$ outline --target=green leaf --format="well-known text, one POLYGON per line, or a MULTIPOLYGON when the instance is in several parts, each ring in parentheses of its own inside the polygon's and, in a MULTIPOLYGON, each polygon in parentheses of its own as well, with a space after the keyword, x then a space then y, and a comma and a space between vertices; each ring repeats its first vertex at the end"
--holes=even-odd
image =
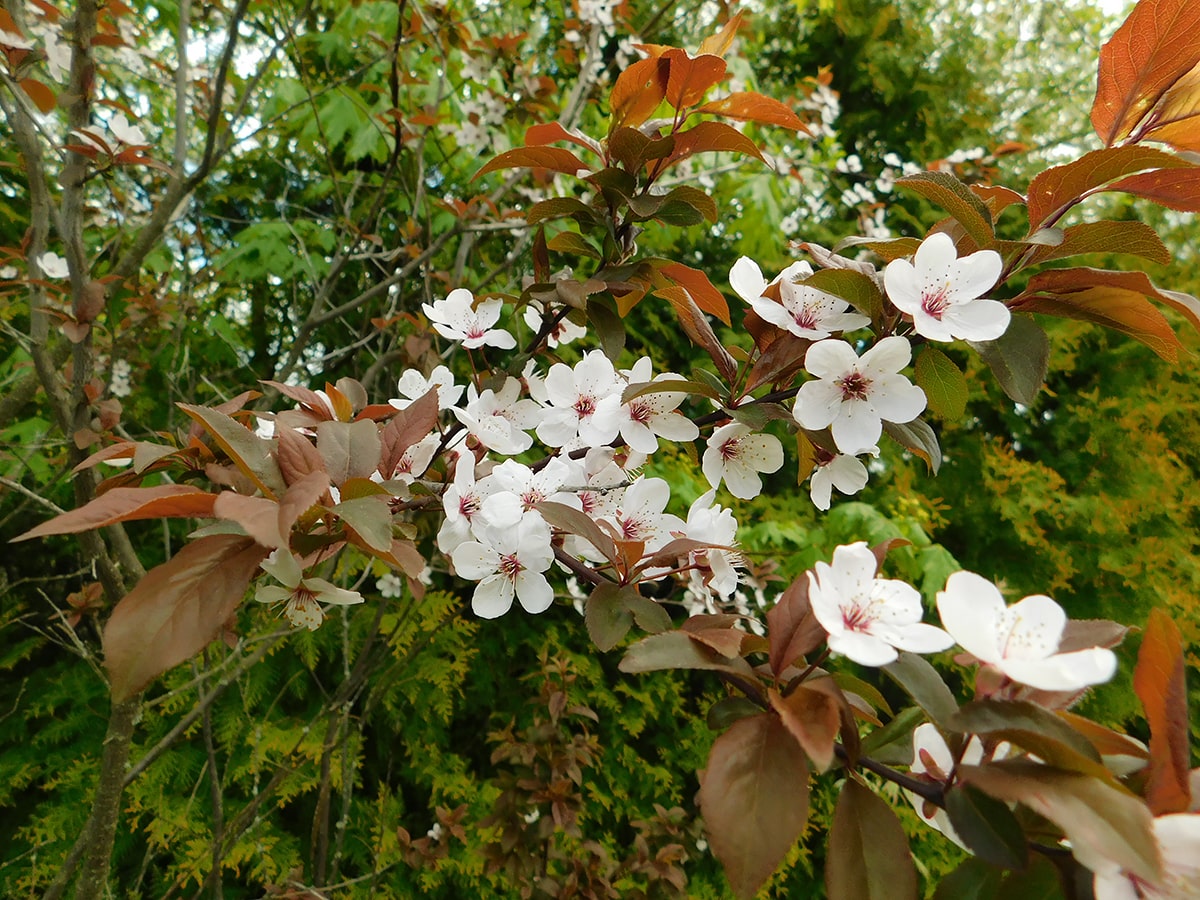
POLYGON ((919 352, 915 365, 915 379, 926 395, 930 409, 942 419, 955 420, 963 415, 968 397, 968 388, 965 375, 945 353, 934 347, 926 345, 919 352))
POLYGON ((940 468, 942 460, 942 452, 936 436, 931 427, 922 419, 918 418, 906 423, 883 422, 883 431, 895 440, 902 446, 911 451, 925 461, 932 473, 936 474, 940 468))
POLYGON ((963 183, 949 173, 935 172, 922 172, 898 179, 897 185, 911 190, 921 195, 949 213, 966 231, 980 248, 988 248, 994 243, 995 237, 991 214, 981 200, 963 183))
POLYGON ((620 670, 627 673, 636 673, 672 669, 693 669, 722 671, 758 681, 754 671, 745 660, 739 657, 729 658, 695 640, 685 631, 671 631, 649 636, 630 647, 619 665, 620 670))
POLYGON ((578 232, 568 230, 557 233, 546 242, 547 249, 570 255, 580 255, 596 259, 601 259, 601 253, 585 238, 578 232))
POLYGON ((822 269, 797 283, 828 293, 847 301, 858 311, 875 321, 882 315, 884 307, 883 302, 883 295, 874 279, 864 273, 851 269, 838 269, 822 269))
POLYGON ((201 425, 241 471, 255 483, 269 498, 276 499, 284 493, 286 486, 277 464, 270 454, 270 444, 232 418, 214 409, 180 403, 178 407, 186 414, 201 425))
POLYGON ((825 869, 825 882, 829 900, 915 900, 919 895, 916 871, 902 827, 891 807, 868 788, 849 777, 844 784, 834 812, 825 869))
POLYGON ((1028 843, 1021 825, 1006 804, 992 798, 969 785, 955 784, 945 794, 946 809, 952 826, 971 852, 985 861, 1006 869, 1022 869, 1027 865, 1029 856, 1028 843))
POLYGON ((569 216, 575 218, 581 225, 594 225, 600 221, 595 211, 589 206, 576 198, 568 197, 558 197, 544 200, 534 204, 526 213, 526 221, 532 225, 546 220, 560 218, 569 216))
POLYGON ((996 340, 987 342, 969 342, 988 366, 1009 398, 1026 406, 1033 406, 1044 383, 1049 364, 1050 346, 1048 336, 1031 315, 1013 315, 1006 333, 996 340))
POLYGON ((1111 779, 1111 775, 1101 763, 1099 754, 1091 742, 1062 719, 1036 704, 1020 701, 984 700, 967 703, 942 723, 945 728, 960 733, 988 734, 998 740, 1004 739, 1041 758, 1051 765, 1105 779, 1111 779))
POLYGON ((939 674, 925 658, 903 650, 896 661, 882 668, 929 716, 932 721, 942 727, 958 711, 958 705, 953 695, 939 674))
POLYGON ((381 552, 386 552, 390 550, 392 542, 391 514, 386 497, 379 496, 345 500, 333 507, 333 513, 360 538, 367 548, 381 552))
POLYGON ((606 356, 611 360, 617 360, 625 347, 626 335, 623 320, 612 307, 612 300, 594 296, 588 298, 586 311, 589 320, 595 329, 602 348, 606 356))
POLYGON ((610 582, 603 582, 596 587, 588 598, 585 605, 585 626, 592 641, 600 651, 606 652, 617 646, 624 638, 633 624, 633 617, 628 608, 627 596, 629 592, 637 593, 637 589, 629 586, 622 587, 610 582))
POLYGON ((706 715, 706 723, 708 728, 713 731, 723 732, 737 720, 762 713, 761 707, 744 697, 740 696, 727 696, 718 701, 711 707, 706 715))

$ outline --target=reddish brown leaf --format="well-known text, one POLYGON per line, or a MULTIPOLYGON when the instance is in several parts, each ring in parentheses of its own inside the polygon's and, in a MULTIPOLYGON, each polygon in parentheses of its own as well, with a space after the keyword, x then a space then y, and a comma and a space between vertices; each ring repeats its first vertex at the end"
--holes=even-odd
POLYGON ((812 613, 808 598, 809 581, 807 572, 803 572, 783 593, 778 601, 766 614, 768 630, 769 650, 769 661, 772 672, 777 676, 798 659, 813 651, 827 639, 827 633, 812 613))
POLYGON ((737 363, 718 339, 705 317, 693 300, 687 289, 681 286, 671 286, 655 291, 656 295, 669 300, 674 308, 681 326, 692 342, 706 351, 723 377, 731 383, 735 380, 737 369, 737 363))
POLYGON ((998 800, 1021 803, 1061 828, 1077 852, 1089 859, 1111 861, 1115 866, 1152 883, 1158 880, 1160 869, 1159 849, 1153 834, 1153 816, 1144 803, 1126 791, 1093 777, 1023 760, 1005 760, 981 766, 959 766, 958 776, 998 800))
POLYGON ((286 542, 293 526, 300 517, 322 498, 329 486, 329 475, 323 468, 306 475, 291 484, 279 502, 277 516, 279 530, 286 542))
POLYGON ((286 535, 281 532, 279 525, 279 504, 274 501, 259 497, 244 496, 233 491, 225 491, 218 495, 213 507, 213 517, 230 520, 241 526, 247 534, 260 545, 274 549, 286 545, 286 535))
POLYGON ((112 489, 80 508, 66 512, 12 539, 16 542, 53 534, 75 533, 121 522, 157 518, 200 518, 211 517, 216 496, 187 485, 168 484, 149 488, 123 487, 112 489))
POLYGON ((1145 793, 1146 800, 1155 816, 1187 811, 1190 805, 1188 700, 1182 639, 1178 628, 1169 615, 1161 609, 1151 609, 1133 677, 1134 689, 1142 703, 1150 730, 1150 760, 1149 779, 1145 793))
POLYGON ((1185 212, 1200 212, 1200 167, 1144 172, 1125 178, 1110 185, 1107 190, 1127 192, 1150 200, 1164 207, 1185 212))
POLYGON ((601 155, 602 151, 599 145, 595 141, 579 132, 567 129, 557 122, 533 125, 527 129, 525 136, 525 145, 530 146, 543 146, 559 141, 567 141, 601 155))
POLYGON ((557 502, 543 501, 537 505, 538 510, 549 525, 561 531, 582 537, 607 559, 611 564, 617 562, 617 550, 612 538, 601 529, 591 517, 581 511, 557 502))
MULTIPOLYGON (((840 729, 840 709, 836 698, 824 690, 815 690, 807 684, 801 684, 786 698, 773 689, 769 689, 768 696, 771 705, 779 715, 784 725, 804 750, 819 772, 828 771, 834 758, 834 745, 840 729)), ((817 680, 833 683, 829 678, 817 680)))
POLYGON ((277 447, 276 458, 281 473, 285 481, 289 486, 314 472, 325 472, 324 462, 320 453, 309 438, 290 428, 277 429, 277 447))
POLYGON ((1188 294, 1157 288, 1144 272, 1138 271, 1121 272, 1082 267, 1078 268, 1056 270, 1040 273, 1030 280, 1030 285, 1037 284, 1036 290, 1044 289, 1060 293, 1083 287, 1103 285, 1136 292, 1170 306, 1188 319, 1194 327, 1200 329, 1200 301, 1188 294))
POLYGON ((1142 272, 1113 272, 1084 268, 1046 271, 1033 276, 1025 292, 1011 304, 1011 308, 1025 312, 1038 312, 1100 324, 1126 334, 1151 347, 1161 358, 1175 362, 1181 344, 1164 316, 1145 299, 1147 294, 1188 312, 1181 299, 1157 290, 1142 272))
POLYGON ((473 180, 491 172, 511 168, 541 168, 573 175, 590 167, 570 151, 563 148, 543 146, 517 148, 501 153, 487 163, 473 176, 473 180))
POLYGON ((407 449, 425 438, 437 427, 438 409, 437 387, 436 386, 396 415, 380 433, 381 451, 379 469, 387 477, 391 477, 407 449))
POLYGON ((701 101, 706 93, 723 79, 726 73, 727 65, 722 57, 707 54, 691 57, 682 49, 671 49, 662 55, 669 63, 668 81, 665 98, 672 107, 678 110, 686 109, 701 101))
POLYGON ((351 478, 368 477, 379 468, 381 454, 381 442, 378 428, 373 422, 365 421, 355 422, 328 421, 317 424, 317 448, 321 455, 332 482, 339 485, 351 478))
POLYGON ((808 129, 791 108, 777 100, 754 92, 736 92, 723 98, 706 103, 693 111, 697 114, 708 114, 719 115, 741 121, 750 121, 779 126, 808 133, 808 129))
POLYGON ((767 345, 753 366, 747 380, 745 391, 749 393, 766 384, 790 383, 794 375, 802 368, 807 351, 812 341, 782 332, 767 345))
POLYGON ((1197 65, 1171 88, 1163 98, 1161 105, 1154 111, 1152 121, 1155 125, 1146 134, 1144 139, 1163 142, 1181 150, 1200 151, 1200 65, 1197 65))
POLYGON ((42 113, 51 113, 57 105, 57 98, 53 90, 43 83, 35 79, 25 78, 19 81, 21 87, 42 113))
POLYGON ((721 862, 736 896, 751 899, 779 865, 804 829, 808 817, 809 775, 803 751, 776 716, 766 713, 739 719, 713 743, 706 770, 702 773, 698 798, 713 852, 721 862))
POLYGON ((701 310, 715 316, 728 327, 731 323, 728 306, 724 296, 710 281, 704 272, 679 263, 671 263, 660 268, 662 273, 686 289, 694 302, 701 310))
POLYGON ((319 420, 324 420, 332 417, 332 412, 329 407, 317 392, 305 387, 297 385, 291 385, 269 380, 264 380, 260 383, 274 388, 283 394, 299 403, 309 411, 317 415, 319 420))
POLYGON ((649 118, 662 101, 666 94, 670 65, 666 59, 652 57, 635 62, 618 76, 610 96, 610 108, 612 119, 610 133, 623 126, 637 128, 649 118))
POLYGON ((209 535, 186 545, 171 560, 151 570, 116 606, 105 627, 103 637, 105 667, 108 672, 114 701, 124 700, 143 689, 151 680, 199 652, 220 634, 221 628, 240 604, 250 581, 268 551, 247 537, 236 535, 209 535))
POLYGON ((1069 163, 1047 169, 1036 176, 1030 184, 1028 192, 1028 208, 1031 233, 1052 222, 1063 208, 1091 192, 1127 175, 1151 169, 1189 166, 1187 162, 1175 156, 1153 148, 1137 146, 1126 146, 1093 151, 1069 163))
POLYGON ((1062 230, 1063 240, 1058 245, 1040 245, 1029 260, 1029 266, 1086 253, 1117 253, 1135 255, 1164 265, 1170 262, 1171 255, 1153 228, 1143 222, 1131 220, 1115 221, 1111 219, 1077 224, 1062 230))
POLYGON ((733 15, 717 34, 709 36, 702 41, 698 49, 698 54, 709 54, 717 56, 724 56, 731 46, 737 31, 742 21, 744 12, 740 11, 733 15))
POLYGON ((730 126, 723 123, 712 121, 701 121, 688 130, 678 132, 674 135, 675 144, 664 169, 698 153, 707 152, 732 152, 746 154, 764 162, 761 151, 752 140, 730 126))
POLYGON ((1173 85, 1200 61, 1200 5, 1191 0, 1141 0, 1127 19, 1101 50, 1097 89, 1091 115, 1092 124, 1102 141, 1109 146, 1127 137, 1173 85))
POLYGON ((825 873, 825 882, 829 900, 915 900, 919 895, 916 871, 902 826, 890 806, 867 787, 848 777, 839 796, 831 827, 825 873))

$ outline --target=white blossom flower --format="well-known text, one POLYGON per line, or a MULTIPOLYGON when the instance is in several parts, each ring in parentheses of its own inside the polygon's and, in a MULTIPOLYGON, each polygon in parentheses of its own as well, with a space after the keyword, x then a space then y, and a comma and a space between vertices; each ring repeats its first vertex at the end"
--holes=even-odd
POLYGON ((1094 871, 1094 888, 1095 900, 1193 900, 1200 895, 1200 815, 1193 813, 1177 813, 1156 817, 1153 823, 1154 835, 1162 857, 1163 871, 1161 880, 1152 884, 1134 875, 1123 872, 1110 860, 1080 859, 1083 863, 1094 871))
POLYGON ((426 471, 441 444, 441 434, 433 432, 418 442, 409 446, 400 457, 391 473, 381 473, 388 480, 399 481, 405 484, 411 484, 426 471))
POLYGON ((707 594, 709 589, 724 598, 730 597, 737 588, 738 576, 735 567, 743 564, 741 554, 732 548, 736 546, 737 523, 730 510, 714 504, 716 493, 715 488, 702 495, 691 505, 683 531, 676 536, 715 545, 713 549, 690 551, 689 564, 696 567, 691 573, 692 589, 697 593, 707 594))
POLYGON ((814 615, 828 634, 828 649, 863 665, 881 667, 898 659, 897 649, 929 654, 947 649, 954 644, 951 636, 941 629, 921 622, 923 612, 920 594, 915 588, 901 581, 875 578, 877 559, 864 541, 836 547, 831 565, 818 561, 809 576, 809 601, 814 615))
POLYGON ((827 511, 831 505, 832 488, 836 487, 842 493, 848 495, 856 494, 868 484, 868 472, 866 467, 856 456, 844 454, 831 454, 818 448, 818 459, 810 480, 810 496, 815 506, 822 511, 827 511))
POLYGON ((403 590, 403 583, 398 576, 393 573, 387 573, 376 580, 376 588, 384 599, 396 599, 402 596, 403 590))
POLYGON ((553 590, 543 573, 549 568, 554 558, 549 527, 540 516, 527 515, 514 527, 485 527, 479 530, 482 540, 464 542, 452 552, 452 560, 459 575, 467 579, 479 581, 472 598, 472 610, 482 618, 497 618, 509 610, 515 597, 527 612, 540 613, 549 608, 553 601, 553 590))
POLYGON ((950 576, 943 591, 937 594, 937 605, 942 624, 960 646, 982 663, 995 668, 1014 682, 1047 691, 1072 691, 1108 681, 1115 672, 1117 661, 1111 650, 1096 647, 1065 653, 1057 652, 1066 623, 1066 615, 1057 603, 1045 595, 1029 596, 1011 606, 1006 606, 1000 592, 993 583, 974 573, 962 571, 950 576))
POLYGON ((33 41, 26 38, 16 32, 0 29, 0 47, 17 50, 27 50, 32 49, 35 45, 33 41))
MULTIPOLYGON (((658 437, 677 442, 694 441, 699 435, 699 429, 690 419, 677 412, 677 407, 687 398, 684 392, 660 391, 639 395, 614 410, 620 436, 630 448, 643 453, 652 453, 658 450, 658 437)), ((648 357, 642 357, 631 369, 621 373, 631 386, 679 379, 680 375, 665 373, 651 379, 652 363, 648 357)))
POLYGON ((541 418, 541 408, 530 399, 518 399, 522 383, 514 378, 508 377, 499 392, 487 389, 478 394, 473 384, 467 385, 467 404, 464 409, 452 408, 451 411, 473 437, 486 448, 505 455, 519 454, 532 446, 533 440, 526 430, 534 428, 541 418))
POLYGON ((1002 302, 980 298, 998 282, 1003 266, 1000 255, 993 250, 981 250, 959 259, 952 238, 938 231, 925 239, 917 250, 913 262, 901 259, 894 260, 885 268, 884 279, 887 295, 898 309, 912 316, 915 331, 931 340, 948 341, 956 338, 973 341, 995 340, 1005 333, 1011 317, 1008 309, 1002 302))
MULTIPOLYGON (((910 770, 914 776, 924 776, 921 780, 948 786, 952 779, 956 765, 950 749, 937 727, 930 723, 923 723, 914 729, 912 736, 914 757, 910 770)), ((904 790, 907 797, 922 820, 964 849, 969 850, 954 829, 944 808, 928 802, 912 791, 904 790)), ((959 765, 978 765, 983 761, 984 749, 982 742, 977 735, 972 735, 963 750, 959 765)))
POLYGON ((506 330, 494 328, 499 319, 503 302, 497 298, 483 300, 473 308, 473 295, 467 289, 459 288, 452 291, 445 299, 422 305, 423 310, 437 332, 448 339, 462 342, 463 348, 474 349, 487 345, 510 350, 516 346, 515 338, 506 330))
POLYGON ((616 437, 619 425, 616 413, 620 405, 620 396, 624 386, 611 362, 600 349, 589 352, 574 368, 562 363, 553 365, 545 378, 545 387, 551 407, 543 413, 543 419, 536 429, 537 437, 548 446, 572 448, 580 442, 590 448, 609 444, 616 437))
POLYGON ((851 331, 870 325, 870 318, 850 310, 850 304, 845 300, 812 287, 796 284, 793 280, 785 279, 780 282, 780 303, 764 297, 749 301, 752 308, 761 318, 799 337, 817 340, 827 338, 835 332, 851 331))
POLYGON ((70 69, 71 51, 70 45, 62 40, 57 28, 49 28, 45 34, 45 43, 46 65, 52 79, 59 82, 65 81, 70 69))
POLYGON ((120 398, 129 396, 132 392, 130 376, 132 372, 132 368, 129 362, 123 359, 113 360, 110 372, 110 380, 109 389, 113 396, 120 398))
POLYGON ((759 473, 773 473, 783 465, 784 457, 781 442, 774 436, 767 434, 755 434, 749 426, 735 422, 730 422, 714 431, 710 437, 702 461, 702 471, 712 487, 716 488, 724 480, 731 494, 741 499, 752 499, 762 491, 762 483, 759 473))
POLYGON ((321 624, 325 616, 321 604, 348 605, 363 603, 363 598, 358 592, 339 588, 324 579, 303 577, 303 572, 297 559, 285 546, 273 551, 260 565, 282 585, 265 585, 258 587, 255 594, 255 601, 283 606, 281 613, 293 626, 316 630, 321 624))
POLYGON ((538 472, 514 460, 507 460, 494 468, 490 476, 494 491, 483 502, 480 512, 484 526, 500 529, 512 529, 530 513, 540 521, 542 517, 536 511, 537 504, 547 500, 578 508, 580 504, 576 495, 562 490, 572 470, 559 458, 552 458, 538 472))
POLYGON ((833 438, 840 451, 850 455, 872 452, 882 434, 882 421, 904 423, 916 418, 926 407, 925 393, 898 372, 911 360, 911 347, 904 337, 890 336, 881 340, 859 358, 847 341, 828 339, 813 344, 807 351, 805 365, 807 371, 818 379, 804 383, 798 392, 793 409, 794 418, 802 427, 816 430, 831 426, 833 438))
POLYGON ((471 539, 473 522, 484 502, 494 489, 494 482, 488 477, 476 480, 474 455, 469 451, 458 452, 452 483, 445 490, 442 496, 445 517, 437 535, 437 546, 442 553, 449 555, 461 544, 471 539))
POLYGON ((664 512, 670 497, 670 487, 664 479, 639 477, 623 490, 621 498, 614 511, 604 518, 612 524, 622 540, 645 542, 647 552, 653 552, 670 541, 674 532, 685 528, 685 523, 676 516, 664 512))
POLYGON ((108 123, 108 128, 119 141, 131 146, 144 146, 148 143, 145 134, 138 126, 130 124, 123 113, 116 113, 108 123))
POLYGON ((808 263, 801 261, 794 261, 769 283, 765 279, 758 264, 749 258, 744 256, 738 259, 730 269, 729 282, 734 291, 747 303, 753 305, 755 301, 764 299, 763 295, 768 285, 783 281, 791 282, 814 274, 808 263))
POLYGON ((455 384, 454 376, 446 366, 438 365, 427 378, 415 369, 406 369, 398 379, 397 390, 403 396, 399 398, 389 399, 388 403, 396 409, 403 410, 436 386, 439 411, 451 408, 461 399, 464 390, 463 386, 455 384))
POLYGON ((69 277, 69 269, 67 261, 61 256, 53 252, 47 252, 38 257, 38 263, 44 275, 48 278, 56 278, 60 279, 69 277))

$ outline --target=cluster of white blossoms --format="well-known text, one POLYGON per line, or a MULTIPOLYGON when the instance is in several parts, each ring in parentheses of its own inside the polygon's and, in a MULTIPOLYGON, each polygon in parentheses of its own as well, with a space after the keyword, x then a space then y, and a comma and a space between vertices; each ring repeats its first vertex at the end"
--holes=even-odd
MULTIPOLYGON (((869 475, 859 456, 878 456, 883 423, 910 423, 926 409, 927 397, 901 373, 913 358, 910 340, 902 334, 886 335, 860 354, 858 345, 839 336, 869 326, 871 318, 853 309, 847 301, 803 282, 814 274, 808 263, 795 262, 768 283, 757 264, 743 256, 732 266, 729 277, 732 288, 762 320, 810 343, 803 362, 810 379, 799 388, 792 410, 797 425, 812 432, 829 431, 836 453, 814 443, 816 457, 809 492, 818 509, 829 509, 833 487, 847 495, 865 488, 869 475), (767 290, 777 286, 774 297, 767 290)), ((952 238, 937 232, 923 241, 912 260, 893 260, 878 279, 893 307, 910 323, 911 333, 932 341, 992 341, 1004 335, 1011 315, 1003 303, 982 297, 998 282, 1003 265, 998 253, 984 249, 959 258, 952 238)))
MULTIPOLYGON (((654 372, 649 357, 620 370, 602 350, 592 349, 572 364, 557 361, 544 371, 530 358, 519 377, 501 372, 459 384, 448 366, 402 372, 391 406, 402 411, 434 391, 438 412, 433 428, 372 477, 402 499, 418 488, 439 493, 444 513, 436 542, 457 575, 476 582, 472 606, 478 616, 497 618, 517 603, 533 614, 549 608, 555 594, 546 575, 556 563, 565 567, 610 565, 639 580, 684 574, 691 599, 716 597, 729 606, 738 589, 737 522, 715 499, 722 488, 738 499, 751 500, 763 491, 763 478, 784 466, 783 444, 731 412, 707 435, 700 468, 711 489, 691 505, 685 519, 668 510, 672 494, 665 480, 639 475, 642 466, 663 441, 690 444, 702 436, 699 427, 679 410, 687 397, 679 374, 654 372), (562 513, 542 515, 547 502, 571 508, 580 519, 562 513), (659 552, 682 537, 679 554, 659 552), (514 459, 530 450, 535 462, 514 459)), ((1002 303, 979 298, 1001 274, 998 254, 984 250, 958 260, 950 238, 937 233, 922 244, 912 262, 894 261, 878 279, 904 318, 900 329, 868 346, 843 337, 872 323, 845 300, 803 283, 814 273, 806 263, 795 263, 769 283, 755 262, 742 257, 730 272, 731 285, 758 317, 799 340, 808 379, 798 389, 791 412, 797 428, 809 431, 816 453, 810 491, 816 507, 828 509, 833 488, 850 495, 866 486, 868 474, 860 456, 877 456, 884 423, 910 423, 926 409, 926 395, 901 373, 913 356, 907 332, 935 340, 998 338, 1009 321, 1002 303)), ((953 639, 943 630, 920 624, 920 598, 909 585, 873 579, 873 556, 864 548, 841 548, 830 566, 819 564, 812 585, 813 608, 829 633, 831 650, 875 666, 895 658, 897 650, 945 650, 953 639), (854 597, 849 608, 837 597, 854 597)), ((485 355, 518 347, 500 298, 478 298, 461 287, 422 308, 438 335, 485 355)), ((523 318, 539 345, 559 347, 583 336, 559 307, 526 307, 523 318)), ((320 598, 288 568, 289 618, 307 624, 319 621, 320 598)), ((1002 651, 974 642, 962 646, 1013 679, 1033 678, 1002 651)), ((1031 684, 1048 687, 1057 682, 1047 674, 1031 684)), ((733 407, 755 402, 743 396, 730 401, 733 407)), ((948 596, 960 590, 961 580, 947 586, 948 596)))
POLYGON ((1007 607, 996 585, 975 573, 961 571, 951 575, 936 600, 942 628, 924 623, 920 594, 905 582, 876 578, 878 561, 864 541, 836 548, 831 563, 818 562, 809 576, 809 600, 814 616, 827 633, 829 650, 866 666, 881 666, 897 660, 899 650, 923 653, 939 652, 958 645, 983 667, 1002 676, 1001 684, 1050 691, 1076 691, 1108 681, 1116 671, 1116 656, 1108 648, 1096 647, 1059 653, 1067 619, 1060 605, 1045 595, 1033 595, 1007 607))

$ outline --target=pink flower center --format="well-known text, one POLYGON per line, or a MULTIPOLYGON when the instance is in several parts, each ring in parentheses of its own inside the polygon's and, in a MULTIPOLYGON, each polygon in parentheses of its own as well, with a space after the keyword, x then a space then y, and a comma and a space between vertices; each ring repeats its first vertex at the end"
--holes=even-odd
POLYGON ((635 422, 645 425, 653 416, 653 411, 649 404, 635 400, 629 404, 629 414, 631 419, 635 422))
POLYGON ((735 459, 739 456, 740 450, 739 450, 742 439, 740 437, 727 440, 720 446, 719 451, 721 458, 727 462, 735 459))
POLYGON ((857 371, 853 371, 835 382, 842 392, 843 402, 851 400, 864 400, 868 398, 872 382, 867 378, 857 371))
POLYGON ((793 318, 797 326, 803 329, 812 330, 818 330, 818 321, 815 308, 805 305, 793 312, 793 318))
POLYGON ((623 537, 628 540, 645 540, 649 535, 649 529, 644 521, 634 518, 626 518, 619 516, 618 519, 623 537))
POLYGON ((481 498, 477 495, 469 494, 461 497, 459 503, 459 508, 460 514, 469 520, 479 511, 482 503, 481 498))
POLYGON ((541 491, 535 488, 530 488, 520 495, 523 507, 526 511, 531 510, 539 503, 546 499, 546 495, 541 491))
POLYGON ((595 399, 590 396, 580 396, 573 407, 581 419, 591 416, 595 412, 596 406, 595 399))
POLYGON ((947 284, 934 290, 922 292, 921 307, 924 312, 931 317, 940 321, 949 305, 948 295, 950 286, 947 284))
POLYGON ((848 609, 842 609, 843 624, 846 630, 856 632, 866 632, 875 620, 870 611, 870 606, 860 606, 856 604, 848 609))
POLYGON ((518 558, 516 553, 501 556, 499 562, 498 571, 508 579, 515 582, 517 578, 525 568, 518 558))

